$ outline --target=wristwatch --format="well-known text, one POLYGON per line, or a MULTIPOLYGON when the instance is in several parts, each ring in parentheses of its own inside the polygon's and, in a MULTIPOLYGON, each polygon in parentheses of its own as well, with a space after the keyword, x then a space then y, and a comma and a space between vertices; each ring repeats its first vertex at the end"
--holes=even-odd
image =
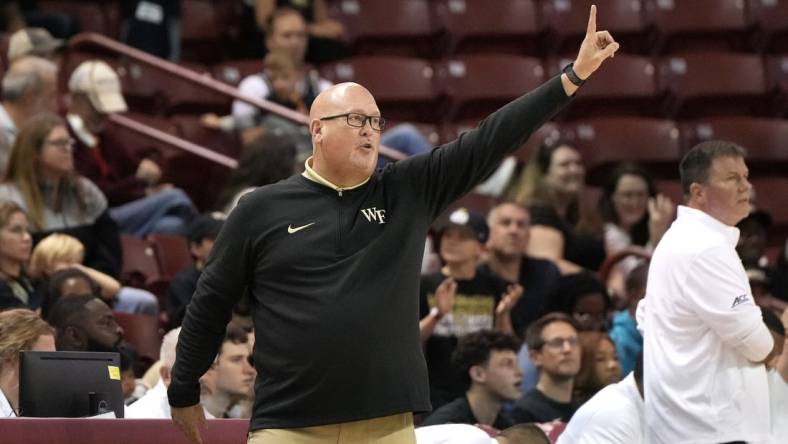
POLYGON ((429 313, 432 318, 433 316, 436 320, 440 321, 443 317, 444 316, 437 307, 432 307, 432 308, 429 313))
POLYGON ((580 88, 585 82, 585 80, 580 78, 576 73, 573 68, 573 63, 569 63, 563 70, 563 71, 567 76, 570 82, 580 88))

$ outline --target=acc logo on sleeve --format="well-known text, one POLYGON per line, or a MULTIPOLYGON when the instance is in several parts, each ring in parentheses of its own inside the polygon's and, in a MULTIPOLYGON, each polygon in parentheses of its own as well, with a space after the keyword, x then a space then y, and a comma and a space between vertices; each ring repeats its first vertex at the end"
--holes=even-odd
POLYGON ((736 297, 733 302, 731 308, 735 308, 735 307, 748 301, 749 299, 747 294, 743 294, 736 297))

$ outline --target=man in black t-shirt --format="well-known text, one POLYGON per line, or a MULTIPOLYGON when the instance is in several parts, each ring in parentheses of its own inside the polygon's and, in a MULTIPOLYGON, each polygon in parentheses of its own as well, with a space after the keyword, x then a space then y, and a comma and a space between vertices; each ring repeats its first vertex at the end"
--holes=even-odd
POLYGON ((453 423, 476 424, 484 424, 502 430, 514 424, 501 410, 502 403, 513 401, 519 397, 519 387, 522 377, 522 373, 517 364, 518 340, 513 335, 487 330, 483 330, 464 336, 459 342, 452 358, 455 365, 460 371, 463 385, 467 390, 464 395, 436 410, 423 422, 424 426, 453 423))
POLYGON ((521 337, 528 326, 542 314, 547 297, 556 285, 561 275, 559 269, 549 260, 535 258, 524 254, 529 240, 530 214, 526 208, 516 203, 504 202, 491 209, 487 218, 490 234, 486 245, 489 251, 488 260, 481 268, 509 282, 518 283, 523 287, 523 295, 512 311, 511 317, 515 333, 521 337))
POLYGON ((531 360, 540 372, 539 380, 535 388, 518 400, 511 414, 512 419, 517 423, 535 422, 542 423, 559 419, 565 422, 569 421, 576 408, 571 402, 574 380, 580 368, 581 356, 577 328, 573 319, 562 313, 549 313, 536 321, 527 329, 526 338, 531 360))
POLYGON ((439 248, 441 259, 445 264, 439 272, 422 277, 420 288, 420 336, 425 345, 425 353, 429 374, 432 408, 437 408, 461 395, 464 389, 456 369, 451 366, 451 357, 459 337, 485 329, 495 329, 509 334, 513 333, 510 313, 523 291, 518 285, 507 286, 505 282, 494 276, 477 270, 477 264, 488 236, 488 226, 481 216, 461 207, 450 214, 448 222, 439 232, 439 248))

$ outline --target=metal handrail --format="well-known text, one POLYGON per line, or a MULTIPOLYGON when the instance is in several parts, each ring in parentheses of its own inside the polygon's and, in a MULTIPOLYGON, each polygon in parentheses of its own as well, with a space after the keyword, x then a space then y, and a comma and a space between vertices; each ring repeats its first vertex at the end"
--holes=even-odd
MULTIPOLYGON (((140 63, 165 72, 202 87, 247 103, 280 116, 298 124, 309 125, 307 116, 270 101, 241 94, 238 89, 222 82, 134 48, 97 33, 85 32, 72 37, 69 42, 69 47, 75 49, 86 47, 95 46, 111 52, 120 54, 140 63)), ((399 151, 381 144, 379 148, 380 154, 394 160, 400 160, 409 157, 399 151)), ((184 144, 172 144, 205 158, 203 150, 212 151, 208 149, 188 142, 184 144)), ((135 130, 155 138, 139 125, 135 130)), ((129 119, 120 119, 119 122, 133 122, 129 119)), ((159 139, 163 142, 168 143, 178 138, 172 138, 167 141, 159 139)), ((220 163, 225 164, 224 161, 215 160, 220 163)), ((165 133, 159 131, 160 135, 165 133)))

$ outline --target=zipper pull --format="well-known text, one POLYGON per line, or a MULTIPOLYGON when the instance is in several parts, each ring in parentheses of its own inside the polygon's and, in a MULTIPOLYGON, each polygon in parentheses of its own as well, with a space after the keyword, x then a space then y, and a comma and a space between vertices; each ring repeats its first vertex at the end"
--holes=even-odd
POLYGON ((341 197, 343 196, 343 189, 339 188, 337 189, 338 193, 338 196, 341 197))

